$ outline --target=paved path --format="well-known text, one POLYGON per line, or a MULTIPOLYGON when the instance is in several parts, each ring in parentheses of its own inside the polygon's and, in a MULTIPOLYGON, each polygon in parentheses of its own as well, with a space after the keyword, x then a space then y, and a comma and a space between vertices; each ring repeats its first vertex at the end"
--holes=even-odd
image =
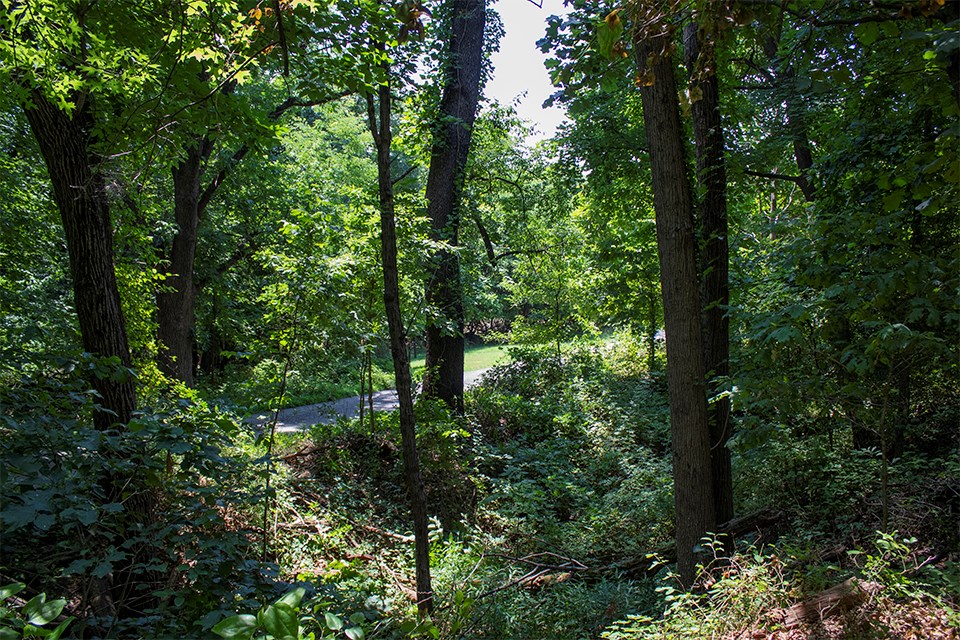
MULTIPOLYGON (((279 412, 276 432, 292 432, 304 430, 316 424, 329 424, 341 417, 355 418, 358 414, 360 396, 355 396, 334 401, 298 407, 283 409, 279 412)), ((374 411, 378 412, 395 410, 399 405, 395 389, 374 392, 374 411)), ((473 386, 488 369, 465 372, 464 377, 465 388, 473 386)), ((266 425, 273 417, 272 413, 264 412, 247 418, 246 422, 258 425, 266 425)))

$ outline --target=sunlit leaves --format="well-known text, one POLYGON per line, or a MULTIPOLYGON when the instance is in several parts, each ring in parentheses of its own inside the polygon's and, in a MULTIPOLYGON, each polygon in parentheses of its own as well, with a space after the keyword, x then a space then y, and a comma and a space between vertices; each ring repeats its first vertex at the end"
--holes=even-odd
POLYGON ((621 40, 624 30, 624 25, 619 15, 620 9, 616 9, 608 14, 597 26, 597 44, 599 52, 604 56, 608 58, 613 58, 626 57, 627 53, 621 40))

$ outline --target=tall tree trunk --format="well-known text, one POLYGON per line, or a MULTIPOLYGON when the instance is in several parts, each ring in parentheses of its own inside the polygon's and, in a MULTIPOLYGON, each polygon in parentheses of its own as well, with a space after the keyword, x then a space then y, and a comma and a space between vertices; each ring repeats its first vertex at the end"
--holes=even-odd
POLYGON ((193 356, 195 305, 194 265, 201 211, 200 206, 200 184, 205 162, 212 148, 212 143, 204 136, 186 151, 186 155, 172 171, 174 191, 174 213, 177 229, 169 256, 169 274, 158 297, 158 332, 160 341, 159 364, 162 372, 190 387, 193 383, 193 356))
MULTIPOLYGON (((700 196, 698 204, 702 278, 701 283, 701 296, 703 311, 704 366, 708 376, 708 394, 713 398, 720 392, 718 378, 729 376, 729 322, 727 311, 729 304, 729 263, 725 159, 715 55, 711 47, 701 47, 698 23, 689 23, 684 30, 685 63, 691 75, 693 87, 700 89, 700 99, 693 102, 692 111, 696 156, 696 165, 700 196)), ((731 433, 729 397, 723 396, 713 401, 708 407, 715 514, 717 525, 733 519, 733 493, 731 455, 727 445, 731 433)))
MULTIPOLYGON (((24 111, 47 166, 64 229, 69 257, 75 304, 84 350, 100 358, 115 358, 118 364, 129 367, 131 360, 114 267, 112 224, 104 179, 99 170, 100 159, 92 149, 91 131, 94 125, 89 98, 76 106, 71 118, 39 92, 34 91, 31 96, 34 105, 24 111)), ((127 424, 136 405, 135 387, 132 376, 95 376, 91 382, 101 398, 93 421, 99 430, 109 429, 116 423, 127 424)))
MULTIPOLYGON (((108 358, 125 367, 132 365, 114 266, 111 217, 104 179, 99 170, 100 158, 92 149, 91 133, 94 123, 89 97, 77 103, 71 118, 37 90, 31 96, 34 105, 24 111, 47 166, 65 232, 77 315, 84 350, 99 358, 108 358)), ((142 568, 147 556, 155 558, 157 550, 136 545, 129 557, 115 562, 111 575, 91 581, 97 615, 129 617, 136 615, 152 602, 148 587, 157 575, 142 568)), ((137 405, 133 375, 95 376, 91 381, 100 398, 93 415, 94 427, 101 431, 124 429, 137 405)), ((149 523, 154 516, 154 495, 143 487, 135 469, 131 472, 108 471, 96 480, 103 492, 102 503, 124 503, 126 510, 132 513, 134 523, 149 523)), ((122 529, 114 532, 121 542, 128 532, 122 529)))
POLYGON ((443 89, 426 190, 433 240, 446 242, 453 249, 443 249, 433 258, 426 288, 427 302, 441 311, 441 319, 427 323, 424 394, 444 400, 456 412, 463 412, 464 338, 464 313, 459 258, 455 251, 461 222, 460 203, 464 175, 480 93, 483 41, 486 8, 484 0, 451 0, 452 14, 443 89))
MULTIPOLYGON (((185 156, 172 172, 174 192, 174 213, 177 229, 169 255, 170 271, 162 292, 157 295, 158 315, 158 335, 161 345, 157 361, 162 372, 190 386, 193 384, 193 355, 196 295, 198 287, 194 275, 194 266, 200 220, 213 197, 250 151, 249 145, 241 145, 201 191, 201 178, 214 144, 208 135, 197 136, 193 145, 186 149, 185 156)), ((272 110, 267 117, 270 121, 276 121, 287 111, 293 108, 323 104, 348 95, 349 91, 341 91, 316 100, 302 101, 292 97, 287 99, 272 110)), ((219 357, 215 352, 214 359, 219 357)))
POLYGON ((715 526, 711 467, 698 279, 690 186, 688 182, 672 55, 668 52, 669 38, 665 30, 655 35, 637 34, 636 49, 641 75, 645 79, 640 89, 644 122, 651 166, 667 347, 667 372, 670 401, 678 566, 683 584, 690 586, 695 578, 696 567, 695 548, 704 534, 715 526))
MULTIPOLYGON (((429 615, 433 607, 433 595, 430 576, 427 508, 425 490, 419 465, 412 397, 412 384, 400 303, 394 197, 391 170, 391 98, 389 80, 379 88, 376 107, 373 95, 367 94, 368 124, 377 149, 378 189, 380 209, 383 280, 383 297, 387 318, 398 399, 404 468, 414 527, 416 580, 418 610, 421 616, 429 615)), ((385 75, 389 78, 389 67, 385 75)))

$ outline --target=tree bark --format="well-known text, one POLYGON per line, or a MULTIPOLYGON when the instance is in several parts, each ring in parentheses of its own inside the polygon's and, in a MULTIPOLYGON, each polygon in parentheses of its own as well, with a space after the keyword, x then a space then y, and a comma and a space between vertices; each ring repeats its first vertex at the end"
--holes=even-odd
POLYGON ((197 244, 199 223, 202 212, 200 206, 200 184, 204 166, 213 145, 205 135, 186 151, 186 155, 172 171, 174 191, 174 217, 178 228, 170 253, 168 275, 158 296, 158 333, 160 341, 159 364, 163 373, 189 386, 193 386, 193 354, 196 286, 194 280, 194 263, 197 244))
POLYGON ((484 25, 486 11, 485 0, 452 0, 452 14, 443 89, 426 188, 432 240, 444 242, 452 248, 440 250, 432 259, 426 287, 427 303, 439 310, 442 317, 427 323, 425 370, 423 395, 441 399, 458 414, 463 412, 464 339, 464 313, 459 258, 456 253, 461 217, 459 209, 464 175, 480 93, 484 25))
POLYGON ((670 403, 678 560, 678 567, 683 584, 691 586, 696 574, 695 548, 704 534, 715 526, 702 340, 699 289, 690 187, 687 177, 676 87, 668 33, 664 30, 655 35, 636 34, 636 49, 641 76, 647 79, 640 88, 643 116, 650 159, 667 345, 667 372, 670 403))
MULTIPOLYGON (((696 167, 700 198, 697 206, 698 212, 701 253, 701 297, 703 312, 704 367, 708 377, 708 395, 714 398, 720 391, 718 380, 729 375, 729 322, 727 311, 729 304, 729 263, 725 159, 716 64, 712 49, 701 47, 698 23, 689 23, 684 30, 685 62, 692 78, 691 85, 700 89, 701 97, 692 104, 693 127, 696 153, 696 167)), ((715 522, 726 522, 733 517, 733 493, 731 455, 727 445, 731 433, 729 397, 723 396, 713 401, 708 407, 715 514, 715 522)))
MULTIPOLYGON (((250 146, 244 143, 201 191, 201 181, 206 163, 213 149, 213 143, 207 135, 198 136, 193 145, 185 150, 185 156, 172 172, 174 192, 174 215, 177 229, 169 254, 169 274, 162 291, 157 295, 158 315, 158 336, 161 343, 158 355, 158 365, 165 374, 188 385, 193 386, 193 355, 196 295, 198 287, 195 281, 194 268, 199 223, 208 205, 218 190, 250 151, 250 146)), ((349 91, 341 91, 315 101, 303 101, 290 97, 272 110, 267 116, 270 121, 275 121, 292 108, 318 105, 347 96, 349 91)))
POLYGON ((373 95, 367 94, 368 123, 377 150, 378 190, 380 208, 383 281, 383 297, 387 318, 398 399, 404 468, 414 527, 417 600, 419 614, 423 617, 432 612, 433 600, 429 561, 429 543, 426 496, 419 464, 412 396, 412 384, 400 303, 394 197, 391 173, 391 96, 389 83, 379 87, 376 109, 373 95))
MULTIPOLYGON (((34 105, 24 111, 47 166, 64 229, 69 257, 75 304, 84 351, 101 358, 115 358, 119 365, 130 367, 131 359, 114 267, 112 225, 105 181, 99 170, 100 158, 92 149, 91 132, 94 124, 89 97, 76 105, 72 116, 67 115, 37 90, 30 95, 34 105)), ((93 376, 92 385, 100 396, 99 406, 93 415, 96 428, 103 430, 128 422, 136 405, 134 380, 132 376, 108 376, 93 376)))

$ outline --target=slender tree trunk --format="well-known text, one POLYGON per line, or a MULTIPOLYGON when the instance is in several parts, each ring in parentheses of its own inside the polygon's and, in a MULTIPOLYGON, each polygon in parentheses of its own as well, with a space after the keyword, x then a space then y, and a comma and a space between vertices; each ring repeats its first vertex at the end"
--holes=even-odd
POLYGON ((695 548, 704 534, 715 527, 715 523, 701 325, 701 314, 691 196, 687 176, 676 86, 668 35, 663 33, 649 37, 638 34, 636 43, 639 68, 647 80, 640 89, 643 115, 650 158, 667 344, 667 372, 670 401, 678 563, 681 579, 687 587, 694 581, 696 569, 695 548))
POLYGON ((787 64, 782 68, 777 68, 779 47, 782 30, 782 15, 781 22, 777 25, 775 33, 767 38, 763 44, 764 52, 773 66, 771 69, 776 85, 784 91, 785 95, 787 126, 793 146, 795 162, 799 171, 797 183, 806 201, 811 203, 815 198, 815 188, 811 180, 813 160, 806 121, 806 108, 795 87, 795 71, 792 65, 787 64))
POLYGON ((647 302, 647 339, 648 345, 647 352, 647 359, 648 373, 652 373, 656 367, 656 347, 658 327, 657 326, 657 302, 656 298, 653 294, 649 294, 647 302))
MULTIPOLYGON (((384 285, 383 296, 387 317, 398 398, 404 467, 414 527, 416 578, 418 610, 421 616, 427 616, 434 606, 430 572, 428 525, 426 497, 419 462, 412 397, 412 384, 400 303, 394 199, 391 171, 391 97, 389 83, 379 87, 377 109, 372 95, 367 94, 368 122, 377 149, 378 187, 381 221, 382 264, 384 285)), ((389 68, 386 75, 389 79, 389 68)))
MULTIPOLYGON (((684 30, 685 62, 691 76, 693 86, 700 89, 701 97, 692 104, 693 125, 696 153, 696 165, 700 196, 698 204, 702 278, 701 283, 701 297, 703 308, 704 365, 708 378, 708 394, 714 398, 720 391, 718 379, 729 375, 729 322, 727 311, 729 304, 729 261, 724 140, 719 102, 719 92, 713 50, 700 47, 698 23, 689 23, 684 30)), ((724 396, 713 401, 707 408, 711 439, 711 460, 716 524, 725 523, 733 518, 733 493, 731 455, 727 445, 731 433, 729 397, 724 396)))
POLYGON ((193 383, 193 351, 196 289, 194 279, 194 266, 198 235, 198 228, 201 215, 200 202, 201 177, 205 163, 212 148, 212 143, 204 136, 186 151, 186 155, 172 171, 174 191, 174 213, 177 230, 169 256, 169 274, 158 297, 158 330, 160 342, 159 366, 165 374, 191 387, 193 383))
POLYGON ((484 26, 486 13, 485 0, 451 0, 452 13, 442 95, 426 190, 433 239, 447 243, 452 249, 441 250, 432 260, 426 290, 427 302, 439 310, 442 316, 438 321, 427 323, 424 395, 441 399, 457 412, 463 412, 464 336, 464 313, 459 258, 456 252, 461 219, 460 204, 463 181, 480 91, 484 26))
MULTIPOLYGON (((77 315, 84 350, 98 357, 116 359, 117 364, 130 367, 131 360, 114 267, 111 217, 104 179, 99 170, 100 159, 91 149, 91 130, 94 125, 89 100, 77 105, 72 118, 36 91, 31 95, 34 105, 25 112, 47 166, 65 232, 77 315)), ((94 425, 101 431, 128 422, 136 405, 133 376, 95 376, 91 383, 100 396, 100 409, 94 412, 94 425)))

